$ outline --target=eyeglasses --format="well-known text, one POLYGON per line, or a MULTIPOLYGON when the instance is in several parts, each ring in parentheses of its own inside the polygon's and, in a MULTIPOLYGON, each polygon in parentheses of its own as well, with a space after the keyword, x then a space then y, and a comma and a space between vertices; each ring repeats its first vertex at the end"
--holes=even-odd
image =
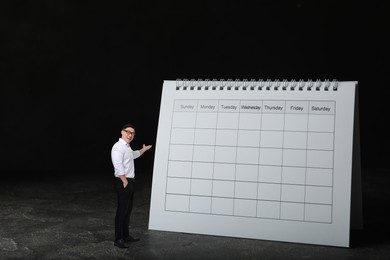
POLYGON ((135 136, 135 132, 131 132, 133 131, 123 129, 123 131, 130 135, 131 135, 135 136))

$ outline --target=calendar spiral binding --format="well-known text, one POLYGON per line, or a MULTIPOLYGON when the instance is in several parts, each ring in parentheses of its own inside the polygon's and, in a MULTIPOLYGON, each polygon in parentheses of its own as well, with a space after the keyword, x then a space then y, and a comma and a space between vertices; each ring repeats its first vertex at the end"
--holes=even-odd
POLYGON ((331 81, 327 79, 322 81, 318 79, 319 80, 314 81, 310 79, 306 81, 302 79, 298 81, 294 80, 269 80, 271 79, 263 80, 257 80, 253 79, 249 80, 245 79, 241 80, 237 79, 234 80, 230 79, 224 80, 226 79, 197 79, 199 80, 193 79, 176 79, 176 90, 225 90, 223 89, 232 90, 265 90, 267 91, 272 90, 293 91, 295 90, 302 91, 306 90, 309 91, 313 90, 318 91, 337 91, 339 82, 335 79, 331 81))

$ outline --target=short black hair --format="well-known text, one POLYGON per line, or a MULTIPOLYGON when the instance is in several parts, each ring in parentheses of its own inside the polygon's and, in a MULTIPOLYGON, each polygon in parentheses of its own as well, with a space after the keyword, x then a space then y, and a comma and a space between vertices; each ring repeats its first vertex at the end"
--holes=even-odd
POLYGON ((128 124, 123 125, 122 130, 124 130, 129 127, 134 128, 132 129, 136 130, 135 126, 132 124, 128 123, 128 124))

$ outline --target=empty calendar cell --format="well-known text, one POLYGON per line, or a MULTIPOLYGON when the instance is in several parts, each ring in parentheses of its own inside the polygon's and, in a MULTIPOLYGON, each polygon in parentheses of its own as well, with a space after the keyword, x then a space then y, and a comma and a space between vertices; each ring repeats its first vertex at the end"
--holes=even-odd
POLYGON ((305 204, 305 221, 309 221, 325 223, 331 223, 332 219, 332 209, 331 205, 327 205, 309 204, 305 204))
POLYGON ((216 147, 215 148, 215 156, 214 160, 215 162, 226 163, 235 163, 236 161, 236 147, 218 146, 216 147))
POLYGON ((290 202, 304 202, 305 190, 305 186, 301 185, 290 185, 283 184, 281 187, 282 192, 281 195, 281 201, 290 202))
POLYGON ((324 168, 333 168, 333 155, 334 157, 333 151, 328 151, 312 150, 308 150, 307 153, 307 167, 324 168))
POLYGON ((238 147, 237 150, 236 161, 237 163, 248 164, 258 164, 259 154, 259 148, 243 147, 238 147))
POLYGON ((214 152, 215 148, 214 146, 196 145, 195 147, 194 145, 193 158, 191 158, 195 161, 205 162, 209 162, 214 160, 214 152))
POLYGON ((278 166, 282 165, 282 158, 283 150, 281 149, 264 148, 260 148, 260 164, 263 165, 278 165, 278 166))
POLYGON ((235 164, 227 163, 217 163, 215 164, 214 165, 214 170, 213 179, 220 180, 234 180, 235 178, 235 174, 236 166, 235 164))
POLYGON ((192 195, 196 195, 211 196, 212 186, 212 180, 196 179, 192 179, 191 182, 191 190, 190 194, 192 195))
POLYGON ((186 161, 190 161, 192 160, 193 150, 193 146, 191 145, 172 145, 174 144, 170 145, 169 154, 169 159, 172 160, 186 161))
POLYGON ((172 127, 175 128, 193 128, 195 127, 196 117, 197 114, 193 112, 176 112, 178 113, 174 113, 172 120, 172 127))
POLYGON ((280 130, 280 131, 284 130, 284 114, 263 114, 262 117, 262 130, 280 130))
POLYGON ((305 184, 306 172, 306 168, 302 167, 283 167, 282 170, 282 183, 289 184, 300 184, 304 185, 305 184))
POLYGON ((236 130, 220 129, 222 130, 217 130, 216 135, 216 142, 215 140, 216 145, 235 146, 237 145, 237 134, 238 134, 237 130, 236 130))
POLYGON ((222 181, 214 180, 212 184, 212 195, 216 197, 224 197, 233 198, 234 196, 234 189, 235 183, 232 181, 222 181))
POLYGON ((308 131, 317 132, 334 132, 334 118, 336 118, 332 115, 309 115, 308 131))
POLYGON ((261 114, 243 113, 241 113, 239 117, 239 129, 252 130, 257 130, 261 129, 261 114))
POLYGON ((198 113, 196 119, 196 123, 195 127, 198 128, 215 129, 217 124, 217 118, 218 114, 216 113, 198 113))
POLYGON ((259 183, 258 186, 258 199, 263 200, 273 200, 280 201, 281 195, 281 186, 280 184, 264 183, 259 183))
POLYGON ((194 137, 195 131, 194 129, 184 128, 173 128, 171 132, 171 141, 170 139, 171 144, 193 144, 194 142, 194 137))
POLYGON ((310 186, 306 186, 306 190, 305 201, 306 203, 325 204, 332 204, 332 196, 333 188, 331 187, 310 186))
POLYGON ((306 150, 296 149, 284 149, 283 152, 283 165, 286 166, 290 166, 305 167, 306 165, 306 155, 307 151, 306 150))
POLYGON ((260 131, 248 130, 239 130, 238 132, 238 136, 237 145, 239 146, 254 147, 258 147, 260 143, 260 131))
POLYGON ((311 132, 309 133, 308 134, 308 144, 307 148, 309 149, 324 150, 333 150, 334 138, 334 134, 332 133, 325 133, 311 132))
POLYGON ((283 144, 283 148, 292 148, 303 149, 307 149, 307 139, 308 137, 307 132, 284 132, 283 144))
POLYGON ((280 202, 270 201, 258 201, 257 206, 257 216, 263 218, 279 219, 280 217, 280 202))
POLYGON ((284 133, 281 131, 262 131, 261 134, 261 140, 260 147, 269 148, 282 148, 283 146, 283 139, 284 133))
POLYGON ((239 181, 235 182, 235 198, 250 199, 256 199, 257 197, 257 188, 258 184, 254 182, 237 182, 239 181))
POLYGON ((187 177, 187 178, 191 177, 191 172, 192 162, 173 161, 169 161, 168 166, 168 176, 173 177, 187 177))
POLYGON ((259 168, 259 174, 258 181, 261 182, 280 183, 281 183, 282 175, 281 176, 282 171, 282 167, 278 166, 266 166, 260 165, 259 168))
POLYGON ((297 220, 302 221, 304 218, 304 204, 300 203, 296 203, 282 202, 281 205, 281 219, 292 220, 297 220))
POLYGON ((234 202, 234 214, 235 216, 239 216, 256 217, 257 213, 256 211, 256 207, 257 201, 255 200, 251 200, 235 199, 234 202))
POLYGON ((285 121, 284 130, 287 131, 307 131, 308 127, 308 115, 306 114, 286 114, 285 117, 285 121))
POLYGON ((175 178, 171 177, 167 179, 167 193, 178 194, 190 194, 190 191, 191 179, 185 178, 175 178))
POLYGON ((226 215, 233 215, 234 201, 233 199, 221 198, 212 198, 212 212, 213 214, 226 215))
POLYGON ((167 194, 166 197, 165 205, 165 209, 168 211, 180 211, 187 212, 189 209, 189 198, 191 198, 187 195, 183 195, 167 194))
POLYGON ((236 164, 236 169, 235 179, 238 181, 249 181, 256 182, 258 179, 258 165, 238 164, 236 164))
POLYGON ((194 144, 203 145, 214 145, 215 143, 216 130, 214 129, 196 129, 195 133, 193 134, 195 135, 194 140, 194 144))
POLYGON ((219 113, 218 115, 217 124, 217 128, 220 129, 238 129, 239 115, 239 113, 219 113))
POLYGON ((193 162, 192 165, 192 178, 211 179, 212 179, 214 169, 214 165, 213 163, 205 162, 193 162))
POLYGON ((333 171, 332 169, 314 168, 307 168, 306 179, 306 184, 309 185, 328 186, 333 186, 333 171))
POLYGON ((190 198, 189 206, 190 204, 189 210, 190 212, 199 213, 211 213, 211 197, 192 196, 190 198))

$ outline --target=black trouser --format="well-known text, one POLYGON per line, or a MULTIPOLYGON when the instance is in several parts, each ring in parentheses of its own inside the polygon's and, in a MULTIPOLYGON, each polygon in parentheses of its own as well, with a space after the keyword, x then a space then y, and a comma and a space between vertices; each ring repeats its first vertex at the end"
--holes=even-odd
POLYGON ((117 209, 115 219, 115 238, 116 240, 124 238, 129 236, 129 222, 133 204, 134 188, 134 183, 135 185, 134 179, 127 178, 129 184, 124 189, 122 180, 119 178, 114 178, 114 186, 117 196, 117 209))

